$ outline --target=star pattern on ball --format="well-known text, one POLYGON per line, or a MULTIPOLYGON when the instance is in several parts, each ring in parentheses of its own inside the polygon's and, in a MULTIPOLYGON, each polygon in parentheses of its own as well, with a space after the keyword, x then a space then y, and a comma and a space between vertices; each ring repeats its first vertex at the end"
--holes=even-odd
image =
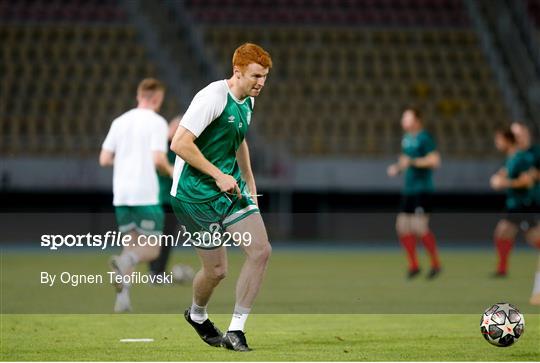
POLYGON ((491 317, 484 314, 483 319, 481 325, 481 327, 483 327, 488 331, 489 331, 489 327, 491 323, 491 317))
POLYGON ((498 325, 496 326, 499 327, 503 332, 501 338, 505 337, 506 335, 510 335, 515 337, 514 330, 514 328, 519 324, 517 323, 511 323, 508 318, 507 316, 504 324, 498 325))

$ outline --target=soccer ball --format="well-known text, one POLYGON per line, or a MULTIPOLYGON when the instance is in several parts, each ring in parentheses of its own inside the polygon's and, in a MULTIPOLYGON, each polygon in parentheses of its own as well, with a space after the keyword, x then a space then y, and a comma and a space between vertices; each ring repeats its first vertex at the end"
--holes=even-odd
POLYGON ((480 323, 480 330, 485 339, 490 343, 496 346, 503 347, 507 347, 512 345, 520 338, 524 331, 525 322, 524 317, 514 305, 507 303, 497 303, 484 311, 480 323))
POLYGON ((172 272, 173 281, 178 284, 186 284, 191 283, 194 277, 195 273, 192 267, 188 265, 182 264, 175 264, 172 268, 171 272, 172 272))

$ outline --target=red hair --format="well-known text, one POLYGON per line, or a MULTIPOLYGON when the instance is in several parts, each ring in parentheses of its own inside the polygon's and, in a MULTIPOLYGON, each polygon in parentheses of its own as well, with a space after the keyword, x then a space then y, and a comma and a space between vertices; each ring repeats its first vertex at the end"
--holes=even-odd
POLYGON ((255 44, 251 43, 244 43, 236 49, 233 55, 232 62, 233 66, 237 66, 243 71, 249 64, 254 63, 258 64, 265 68, 272 68, 272 60, 269 53, 261 47, 255 44))

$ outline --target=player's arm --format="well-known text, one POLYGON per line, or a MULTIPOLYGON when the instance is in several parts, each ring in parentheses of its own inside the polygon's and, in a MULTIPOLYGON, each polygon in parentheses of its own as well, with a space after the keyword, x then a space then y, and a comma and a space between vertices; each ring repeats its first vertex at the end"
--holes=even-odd
POLYGON ((520 174, 517 178, 511 179, 506 175, 495 174, 490 180, 491 187, 496 190, 511 189, 527 189, 533 186, 534 182, 534 177, 530 171, 525 171, 520 174))
POLYGON ((415 158, 410 160, 410 165, 416 168, 427 169, 434 169, 440 167, 441 161, 440 154, 436 151, 432 151, 425 156, 423 157, 415 158))
POLYGON ((114 157, 116 148, 117 132, 116 122, 113 121, 110 128, 108 133, 102 145, 101 151, 99 157, 99 165, 102 167, 109 167, 114 165, 114 157))
POLYGON ((410 162, 411 160, 407 155, 403 154, 401 154, 398 159, 399 160, 395 163, 390 165, 387 169, 387 174, 391 177, 397 176, 398 175, 404 171, 410 166, 410 162))
POLYGON ((221 170, 211 163, 202 153, 195 143, 196 136, 190 131, 180 124, 171 142, 171 150, 174 152, 187 163, 203 173, 212 177, 215 181, 221 192, 236 192, 239 198, 241 198, 241 193, 236 181, 231 175, 224 174, 221 170))
POLYGON ((258 205, 257 197, 256 196, 257 192, 255 180, 254 175, 252 171, 249 150, 249 148, 246 140, 244 140, 239 147, 236 157, 239 166, 243 177, 246 183, 250 193, 255 203, 258 205))
POLYGON ((513 179, 509 180, 509 188, 516 189, 527 189, 533 186, 534 182, 534 177, 531 172, 532 171, 528 171, 521 173, 519 177, 517 179, 513 179))
POLYGON ((99 163, 101 167, 109 167, 114 165, 114 152, 107 150, 102 149, 99 156, 99 163))
POLYGON ((159 151, 154 151, 153 154, 153 160, 157 171, 161 174, 167 176, 172 177, 173 173, 173 167, 169 162, 167 158, 167 154, 163 152, 159 151))
POLYGON ((532 177, 533 177, 534 181, 540 181, 540 170, 535 167, 533 167, 530 172, 532 177))

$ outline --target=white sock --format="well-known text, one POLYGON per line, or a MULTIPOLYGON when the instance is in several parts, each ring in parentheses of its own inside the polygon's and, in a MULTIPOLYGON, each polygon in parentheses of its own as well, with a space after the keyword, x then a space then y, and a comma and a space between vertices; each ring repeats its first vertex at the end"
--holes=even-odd
POLYGON ((130 299, 129 298, 129 293, 130 285, 128 284, 124 284, 122 285, 122 289, 121 291, 117 293, 117 296, 130 299))
POLYGON ((244 327, 247 319, 249 315, 251 309, 249 308, 242 307, 238 305, 235 305, 235 306, 231 321, 228 331, 235 331, 237 330, 244 331, 244 327))
POLYGON ((197 305, 193 300, 192 305, 190 311, 190 316, 191 320, 199 324, 201 324, 208 319, 207 308, 207 306, 201 306, 197 305))
POLYGON ((540 271, 537 271, 535 275, 535 279, 534 284, 532 295, 540 294, 540 271))

